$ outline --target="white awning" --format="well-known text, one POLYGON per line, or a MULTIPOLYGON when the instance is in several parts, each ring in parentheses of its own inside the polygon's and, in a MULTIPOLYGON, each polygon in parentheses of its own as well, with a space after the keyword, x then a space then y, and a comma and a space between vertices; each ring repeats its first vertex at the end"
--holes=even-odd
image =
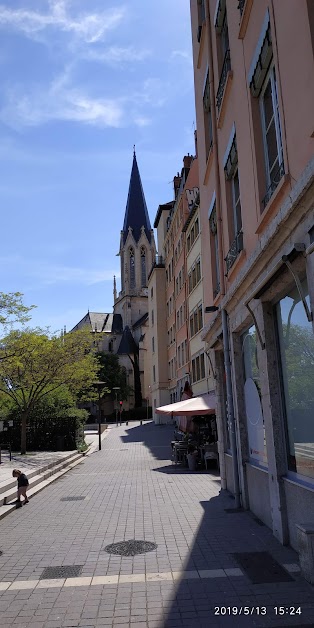
POLYGON ((175 403, 170 404, 156 408, 156 413, 163 414, 172 414, 176 416, 185 415, 197 415, 216 414, 216 397, 214 393, 209 393, 202 396, 196 397, 175 403))

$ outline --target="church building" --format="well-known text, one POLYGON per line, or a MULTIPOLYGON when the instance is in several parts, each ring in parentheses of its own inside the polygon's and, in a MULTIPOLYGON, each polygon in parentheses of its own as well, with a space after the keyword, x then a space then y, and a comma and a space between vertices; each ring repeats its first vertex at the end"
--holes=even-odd
POLYGON ((120 236, 120 246, 119 250, 121 273, 121 291, 117 291, 115 277, 113 293, 114 299, 113 313, 102 313, 88 312, 72 331, 89 326, 100 351, 108 351, 119 355, 120 365, 125 368, 128 385, 133 389, 134 393, 124 405, 125 409, 149 404, 149 389, 151 370, 151 358, 148 317, 148 275, 156 258, 156 249, 153 230, 151 227, 135 152, 134 152, 130 181, 123 225, 120 236))

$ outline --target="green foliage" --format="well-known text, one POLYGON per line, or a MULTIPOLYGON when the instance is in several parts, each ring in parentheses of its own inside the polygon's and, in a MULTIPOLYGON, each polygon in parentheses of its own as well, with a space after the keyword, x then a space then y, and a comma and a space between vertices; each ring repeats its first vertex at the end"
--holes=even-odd
POLYGON ((131 387, 127 385, 125 369, 120 364, 118 355, 112 353, 100 352, 96 354, 100 367, 98 371, 98 379, 104 383, 104 388, 102 392, 102 397, 110 393, 111 398, 115 400, 115 394, 114 387, 118 387, 120 388, 118 396, 120 400, 127 400, 132 391, 131 387))
POLYGON ((0 292, 0 324, 4 326, 13 325, 17 323, 22 324, 28 322, 31 318, 29 314, 32 309, 37 306, 33 305, 29 307, 23 305, 22 300, 22 294, 18 292, 12 293, 6 293, 0 292))
MULTIPOLYGON (((27 421, 27 438, 29 446, 35 450, 58 450, 67 449, 72 450, 76 448, 76 443, 83 443, 83 430, 88 414, 85 410, 79 410, 75 404, 75 399, 66 387, 60 387, 59 389, 39 400, 35 407, 30 410, 27 421)), ((13 447, 17 449, 19 444, 20 438, 22 415, 21 411, 13 404, 7 414, 6 419, 13 419, 14 428, 9 428, 10 431, 9 436, 13 447)), ((3 438, 7 439, 7 433, 5 433, 3 438)))
POLYGON ((10 403, 21 413, 21 452, 26 453, 26 425, 29 417, 41 400, 59 389, 67 390, 76 398, 82 389, 91 387, 92 383, 97 377, 98 363, 94 355, 90 350, 90 334, 83 329, 61 337, 57 336, 50 336, 41 329, 28 329, 11 331, 2 341, 0 348, 0 398, 4 395, 10 399, 10 403))

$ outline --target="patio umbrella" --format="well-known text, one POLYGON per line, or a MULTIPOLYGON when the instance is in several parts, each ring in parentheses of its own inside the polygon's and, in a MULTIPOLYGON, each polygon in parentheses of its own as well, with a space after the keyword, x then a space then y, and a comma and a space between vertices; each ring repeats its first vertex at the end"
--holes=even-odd
POLYGON ((216 397, 214 393, 207 393, 207 394, 182 401, 170 404, 156 408, 156 413, 161 414, 171 414, 179 416, 214 414, 216 413, 216 397))

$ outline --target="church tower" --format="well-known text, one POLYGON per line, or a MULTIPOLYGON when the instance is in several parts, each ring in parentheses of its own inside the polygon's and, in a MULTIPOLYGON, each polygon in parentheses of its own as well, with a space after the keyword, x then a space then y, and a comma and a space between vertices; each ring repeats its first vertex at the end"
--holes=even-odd
POLYGON ((134 150, 132 167, 123 226, 120 236, 121 291, 117 294, 116 283, 114 281, 114 320, 121 320, 123 330, 116 351, 120 359, 120 363, 126 370, 128 381, 134 391, 134 406, 139 407, 143 403, 148 404, 149 388, 151 373, 151 344, 149 336, 148 305, 148 276, 156 258, 156 251, 154 233, 151 227, 136 157, 134 150))
POLYGON ((124 220, 120 238, 120 247, 119 251, 121 271, 121 291, 115 298, 114 307, 115 313, 121 314, 124 328, 127 324, 130 329, 148 310, 147 301, 147 291, 148 275, 155 259, 156 251, 153 231, 151 227, 136 157, 134 150, 133 160, 124 220))

